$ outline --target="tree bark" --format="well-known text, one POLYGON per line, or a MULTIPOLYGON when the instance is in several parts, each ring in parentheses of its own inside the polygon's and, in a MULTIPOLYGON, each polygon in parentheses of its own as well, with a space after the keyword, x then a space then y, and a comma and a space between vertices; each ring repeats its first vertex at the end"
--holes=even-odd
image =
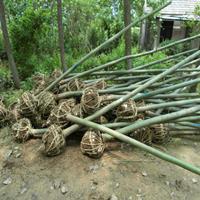
POLYGON ((20 81, 17 69, 15 63, 14 58, 12 52, 11 45, 9 40, 9 36, 7 28, 5 13, 5 9, 4 5, 3 0, 0 0, 0 18, 1 26, 3 34, 5 48, 7 53, 9 65, 13 78, 14 83, 16 88, 20 88, 20 81))
MULTIPOLYGON (((131 25, 131 4, 130 0, 124 0, 124 23, 125 27, 129 25, 130 23, 131 25)), ((125 43, 125 56, 130 55, 131 55, 132 39, 131 33, 131 29, 130 29, 126 31, 124 35, 125 43)), ((131 67, 132 69, 132 64, 131 59, 127 59, 126 62, 126 68, 130 69, 131 67)))
POLYGON ((57 0, 57 16, 58 24, 59 40, 60 56, 61 62, 61 66, 63 71, 66 71, 67 69, 65 61, 65 57, 64 42, 64 34, 63 30, 62 17, 62 0, 57 0))

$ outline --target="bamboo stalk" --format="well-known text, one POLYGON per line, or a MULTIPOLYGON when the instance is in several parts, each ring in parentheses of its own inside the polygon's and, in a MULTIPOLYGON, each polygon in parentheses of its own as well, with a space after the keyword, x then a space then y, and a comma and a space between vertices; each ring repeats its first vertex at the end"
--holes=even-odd
MULTIPOLYGON (((92 73, 110 66, 112 66, 119 63, 125 61, 123 60, 127 59, 127 56, 121 58, 104 64, 99 66, 77 74, 72 77, 66 79, 61 81, 60 83, 61 85, 67 83, 67 82, 76 78, 79 78, 88 75, 92 74, 92 73)), ((159 63, 160 62, 162 62, 162 60, 158 60, 151 63, 149 63, 145 65, 139 66, 143 68, 145 67, 146 68, 150 66, 152 66, 159 63)), ((168 48, 168 45, 165 46, 160 48, 159 48, 155 51, 155 50, 148 52, 150 53, 146 52, 145 51, 145 55, 151 54, 155 52, 158 51, 160 51, 166 48, 168 48)), ((141 54, 132 55, 131 59, 135 58, 139 58, 138 57, 144 56, 144 53, 139 53, 141 54)), ((180 43, 191 40, 192 39, 196 39, 191 37, 192 38, 186 38, 189 40, 181 40, 179 41, 180 43)), ((188 65, 186 64, 186 66, 190 66, 189 65, 194 64, 194 60, 192 64, 192 62, 188 65)), ((109 78, 112 79, 116 77, 114 76, 112 77, 109 78)), ((200 34, 197 36, 200 37, 200 34)), ((131 68, 130 72, 132 70, 131 68)), ((193 49, 192 52, 194 51, 193 49)), ((188 54, 188 51, 187 52, 188 54)), ((62 89, 62 86, 61 87, 62 89)))
MULTIPOLYGON (((110 104, 99 110, 95 113, 86 118, 88 120, 93 120, 100 116, 104 115, 106 113, 112 109, 120 105, 124 102, 131 98, 132 98, 140 92, 147 88, 157 81, 172 73, 181 67, 186 63, 194 59, 198 56, 200 55, 200 51, 198 51, 186 58, 182 61, 158 75, 153 77, 148 81, 141 86, 124 96, 114 101, 110 104)), ((79 125, 73 124, 75 125, 73 125, 65 130, 66 134, 69 135, 71 134, 79 128, 79 125)))
MULTIPOLYGON (((155 95, 165 93, 163 92, 168 92, 175 89, 191 85, 194 85, 200 82, 200 78, 198 78, 193 80, 181 83, 172 85, 173 86, 168 86, 168 88, 165 84, 165 87, 160 89, 144 93, 137 96, 133 99, 137 100, 150 97, 155 95)), ((137 87, 142 87, 143 85, 131 85, 127 87, 112 88, 110 89, 98 90, 99 95, 100 94, 110 94, 127 91, 131 91, 131 90, 139 88, 137 87)), ((58 100, 64 98, 74 97, 81 96, 83 93, 83 91, 71 91, 69 92, 65 92, 57 95, 57 97, 56 97, 58 100)))
POLYGON ((118 38, 124 33, 128 30, 133 26, 137 24, 141 21, 155 14, 165 7, 171 3, 171 1, 169 1, 156 9, 150 13, 145 15, 144 15, 130 24, 126 27, 113 36, 97 47, 90 52, 85 56, 82 58, 69 69, 58 78, 45 89, 44 91, 47 91, 51 89, 58 83, 66 76, 71 72, 74 70, 85 61, 100 50, 109 44, 113 41, 118 38))
POLYGON ((153 148, 142 143, 138 141, 120 133, 119 131, 115 131, 106 127, 95 123, 84 119, 79 118, 69 114, 67 117, 69 120, 75 123, 77 123, 81 125, 93 128, 99 130, 108 134, 124 142, 128 143, 141 149, 163 160, 167 161, 183 168, 196 174, 200 175, 200 168, 194 166, 184 161, 178 159, 172 156, 153 148))

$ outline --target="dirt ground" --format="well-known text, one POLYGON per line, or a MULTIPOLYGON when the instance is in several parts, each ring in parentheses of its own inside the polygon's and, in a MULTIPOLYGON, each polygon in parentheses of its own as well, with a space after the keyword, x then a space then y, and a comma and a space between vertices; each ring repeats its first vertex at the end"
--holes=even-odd
MULTIPOLYGON (((5 128, 0 131, 0 200, 56 200, 150 200, 200 200, 200 177, 192 173, 159 159, 131 146, 116 141, 108 144, 106 151, 101 159, 91 159, 81 154, 79 147, 79 143, 72 138, 68 140, 65 152, 59 156, 50 158, 43 155, 42 150, 41 141, 32 139, 24 144, 18 144, 13 141, 9 129, 5 128)), ((200 167, 200 138, 189 139, 185 138, 183 139, 175 139, 170 143, 164 146, 156 146, 161 150, 200 167)))

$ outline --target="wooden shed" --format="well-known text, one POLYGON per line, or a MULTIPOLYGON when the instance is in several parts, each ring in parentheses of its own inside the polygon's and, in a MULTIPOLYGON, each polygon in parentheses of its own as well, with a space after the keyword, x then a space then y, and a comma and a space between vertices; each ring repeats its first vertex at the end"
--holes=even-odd
MULTIPOLYGON (((189 21, 193 20, 198 21, 200 20, 200 16, 195 15, 195 8, 199 5, 200 7, 200 0, 172 0, 172 3, 168 6, 162 10, 161 9, 160 15, 157 19, 157 25, 158 29, 157 34, 158 32, 157 37, 155 42, 155 46, 158 46, 159 43, 163 41, 168 39, 169 40, 173 39, 175 40, 182 39, 189 36, 188 35, 189 30, 185 25, 185 21, 189 21)), ((197 40, 193 42, 192 46, 195 47, 199 47, 199 40, 197 40)))

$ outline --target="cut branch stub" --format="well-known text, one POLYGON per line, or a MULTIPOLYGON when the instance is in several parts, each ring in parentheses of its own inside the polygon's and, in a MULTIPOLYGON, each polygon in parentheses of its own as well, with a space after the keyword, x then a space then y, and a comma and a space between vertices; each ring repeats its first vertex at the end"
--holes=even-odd
POLYGON ((83 92, 83 94, 81 98, 81 105, 83 109, 83 110, 86 114, 90 114, 95 112, 96 111, 97 111, 100 106, 100 98, 98 93, 96 89, 97 88, 91 87, 86 88, 83 92))
POLYGON ((14 137, 14 139, 18 142, 24 142, 28 140, 31 134, 31 130, 32 126, 30 120, 26 118, 23 118, 21 119, 12 126, 12 133, 14 137))
POLYGON ((123 120, 134 121, 136 119, 138 111, 137 113, 137 107, 134 100, 130 99, 129 100, 125 102, 119 106, 117 107, 116 112, 117 119, 123 120))
POLYGON ((44 152, 47 156, 55 156, 63 152, 64 151, 65 143, 65 139, 62 133, 62 129, 57 125, 54 124, 49 127, 47 132, 43 135, 42 140, 43 143, 45 147, 44 152))
POLYGON ((158 144, 164 144, 169 142, 171 138, 169 132, 169 128, 164 124, 156 124, 152 126, 151 125, 152 132, 153 130, 152 137, 152 142, 158 144))
POLYGON ((35 116, 36 112, 37 102, 36 98, 32 93, 28 92, 24 92, 19 100, 19 107, 20 115, 21 115, 26 118, 31 118, 35 116))
POLYGON ((56 106, 56 102, 54 94, 53 94, 49 92, 42 92, 38 97, 38 107, 39 111, 44 119, 47 119, 52 109, 56 106))
POLYGON ((102 137, 101 133, 99 131, 89 130, 84 134, 84 135, 81 141, 81 146, 80 144, 81 152, 84 154, 89 156, 90 157, 94 158, 98 158, 102 156, 105 148, 105 144, 102 137))
POLYGON ((54 123, 55 124, 56 124, 62 127, 62 128, 66 127, 69 123, 68 119, 66 118, 67 114, 72 112, 71 110, 71 106, 69 106, 69 102, 67 101, 61 103, 52 110, 48 119, 46 123, 47 123, 47 126, 54 123))

